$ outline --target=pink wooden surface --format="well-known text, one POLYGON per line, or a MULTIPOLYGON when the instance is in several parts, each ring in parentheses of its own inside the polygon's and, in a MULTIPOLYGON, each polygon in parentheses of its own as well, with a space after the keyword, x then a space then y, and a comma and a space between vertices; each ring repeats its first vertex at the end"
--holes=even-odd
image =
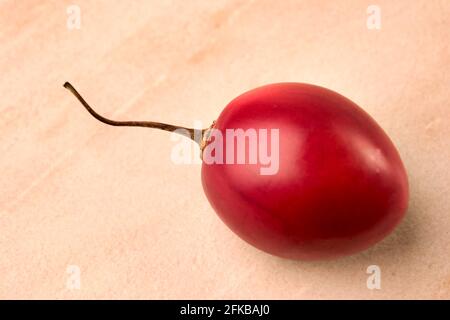
POLYGON ((0 0, 0 169, 0 298, 288 298, 450 298, 450 258, 449 135, 450 33, 450 1, 314 1, 310 0, 127 1, 80 1, 0 0), (202 191, 199 165, 175 165, 169 157, 174 144, 167 133, 136 128, 115 128, 103 126, 91 118, 61 85, 70 80, 100 112, 122 119, 148 119, 190 126, 197 119, 208 125, 231 99, 244 91, 263 84, 282 81, 310 82, 336 90, 358 103, 376 119, 396 143, 409 173, 411 198, 407 217, 393 235, 364 253, 335 261, 306 263, 279 259, 255 250, 232 234, 213 212, 202 191), (382 273, 381 290, 369 290, 366 286, 368 265, 379 265, 382 273), (366 28, 367 7, 376 3, 381 9, 381 31, 366 28), (81 7, 81 29, 68 30, 66 9, 71 3, 81 7), (69 265, 80 267, 81 287, 75 290, 67 286, 69 265))

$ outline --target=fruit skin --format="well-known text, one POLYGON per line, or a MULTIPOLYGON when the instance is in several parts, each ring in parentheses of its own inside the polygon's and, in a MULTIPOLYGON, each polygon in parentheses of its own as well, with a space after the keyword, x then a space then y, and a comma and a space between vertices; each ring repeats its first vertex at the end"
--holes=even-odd
MULTIPOLYGON (((227 129, 279 129, 279 172, 275 175, 260 175, 260 164, 202 164, 202 183, 207 197, 220 218, 240 237, 257 248, 274 255, 291 259, 309 260, 330 259, 352 254, 367 248, 384 238, 395 228, 405 214, 408 203, 408 185, 406 172, 395 146, 376 122, 356 104, 339 94, 319 86, 297 83, 280 83, 260 87, 243 94, 228 104, 216 121, 214 128, 223 131, 227 129)), ((245 145, 248 154, 249 144, 245 145)))

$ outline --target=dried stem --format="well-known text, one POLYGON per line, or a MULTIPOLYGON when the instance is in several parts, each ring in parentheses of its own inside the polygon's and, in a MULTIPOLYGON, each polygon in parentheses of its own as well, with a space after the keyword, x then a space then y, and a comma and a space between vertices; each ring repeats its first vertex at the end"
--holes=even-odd
POLYGON ((191 139, 200 145, 202 144, 203 135, 207 129, 195 129, 172 125, 163 123, 147 121, 117 121, 106 118, 96 112, 84 99, 72 85, 68 82, 64 83, 64 88, 68 89, 81 103, 87 110, 91 115, 99 121, 112 126, 121 126, 142 127, 153 128, 167 131, 171 132, 175 132, 191 139))

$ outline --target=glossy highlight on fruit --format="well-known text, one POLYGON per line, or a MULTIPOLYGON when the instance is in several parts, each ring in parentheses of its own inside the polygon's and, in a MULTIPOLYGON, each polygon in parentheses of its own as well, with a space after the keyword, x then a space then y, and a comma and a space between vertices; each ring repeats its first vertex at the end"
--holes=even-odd
MULTIPOLYGON (((386 237, 399 223, 405 214, 408 206, 408 184, 406 172, 396 148, 381 128, 368 114, 347 98, 333 91, 317 86, 299 83, 281 83, 268 85, 246 92, 229 103, 210 128, 201 130, 148 121, 115 121, 102 116, 92 109, 70 83, 65 83, 64 87, 72 92, 94 118, 111 126, 133 126, 153 128, 179 133, 197 142, 203 152, 202 181, 205 193, 215 211, 225 224, 241 238, 258 249, 283 258, 306 260, 330 259, 352 254, 364 250, 386 237), (271 140, 266 150, 277 154, 276 170, 267 175, 267 163, 263 162, 260 153, 256 162, 239 162, 209 161, 212 147, 219 140, 212 133, 218 132, 223 133, 223 145, 232 147, 222 149, 222 159, 234 159, 237 154, 238 146, 234 142, 235 137, 224 134, 230 130, 268 132, 277 131, 276 144, 271 140)), ((240 150, 245 159, 251 159, 255 152, 255 144, 243 143, 240 150)))
POLYGON ((281 83, 264 86, 250 91, 233 100, 222 112, 213 127, 218 130, 255 128, 279 128, 279 170, 277 174, 264 176, 250 164, 202 164, 202 183, 208 199, 221 219, 240 237, 252 245, 271 254, 285 258, 306 260, 329 259, 351 254, 365 249, 387 236, 401 220, 406 211, 408 202, 408 184, 405 170, 396 148, 377 123, 365 112, 350 100, 330 90, 313 85, 294 83, 281 83))

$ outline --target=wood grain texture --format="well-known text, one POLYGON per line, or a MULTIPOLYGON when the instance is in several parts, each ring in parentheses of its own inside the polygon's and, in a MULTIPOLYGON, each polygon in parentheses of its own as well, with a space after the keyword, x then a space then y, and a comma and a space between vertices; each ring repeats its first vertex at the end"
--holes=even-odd
POLYGON ((300 299, 309 298, 450 298, 450 255, 449 138, 450 32, 450 1, 376 1, 382 11, 382 30, 368 30, 366 25, 368 1, 257 0, 175 1, 81 1, 1 0, 0 5, 0 169, 0 298, 132 298, 145 299, 188 298, 300 299), (213 212, 202 191, 199 165, 175 165, 170 157, 174 144, 167 133, 139 128, 111 128, 92 119, 61 85, 70 80, 99 112, 120 119, 161 121, 191 127, 196 119, 207 127, 234 96, 259 85, 282 81, 310 82, 336 90, 358 103, 376 119, 396 143, 409 173, 411 196, 409 214, 394 234, 373 248, 358 255, 330 262, 297 262, 278 259, 255 250, 232 234, 213 212), (382 274, 382 290, 366 289, 366 267, 379 264, 382 274), (73 3, 81 7, 81 29, 68 30, 66 8, 73 3), (70 290, 67 286, 69 264, 81 267, 81 289, 70 290))

